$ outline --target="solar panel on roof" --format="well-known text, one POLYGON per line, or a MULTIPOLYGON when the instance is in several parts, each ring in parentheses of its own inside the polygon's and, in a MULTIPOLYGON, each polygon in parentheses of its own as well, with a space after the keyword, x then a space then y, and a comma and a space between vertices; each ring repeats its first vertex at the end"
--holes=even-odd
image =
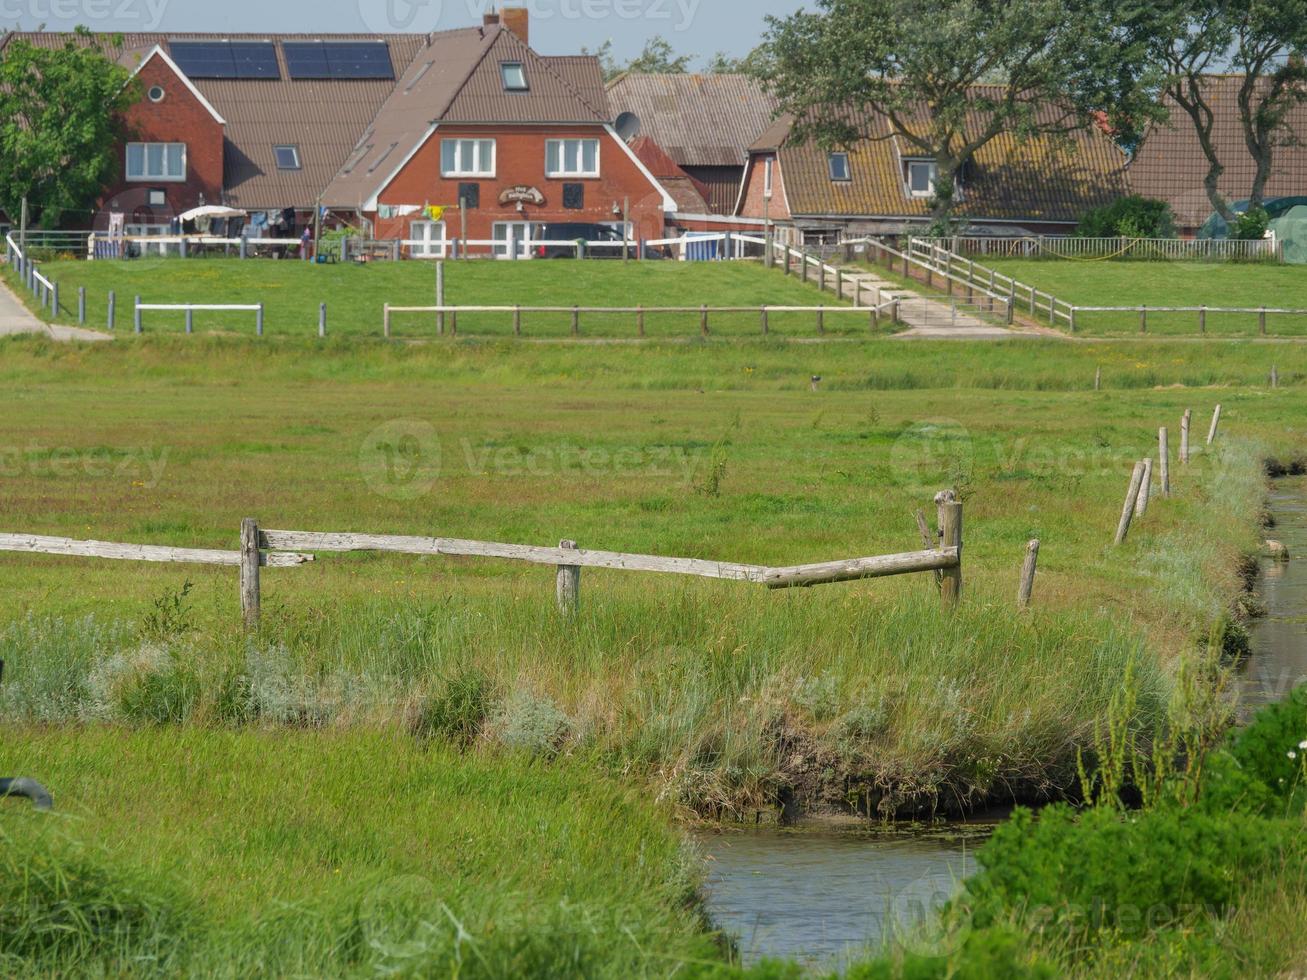
POLYGON ((285 42, 283 46, 290 77, 298 80, 337 79, 351 80, 368 79, 394 80, 394 72, 388 45, 383 42, 285 42))
POLYGON ((169 46, 174 61, 187 76, 198 79, 280 79, 280 73, 274 45, 270 42, 184 41, 172 41, 169 46))

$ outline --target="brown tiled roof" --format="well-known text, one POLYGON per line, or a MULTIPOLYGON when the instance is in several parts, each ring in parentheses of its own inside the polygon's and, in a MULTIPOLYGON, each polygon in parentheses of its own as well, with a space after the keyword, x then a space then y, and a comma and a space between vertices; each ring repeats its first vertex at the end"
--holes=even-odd
POLYGON ((430 43, 414 60, 364 132, 347 160, 323 194, 327 206, 356 208, 364 206, 424 141, 435 123, 583 123, 599 125, 609 123, 598 61, 595 57, 544 58, 534 53, 516 34, 500 25, 434 34, 430 43), (501 63, 522 62, 525 67, 529 88, 527 92, 505 92, 502 82, 501 63))
MULTIPOLYGON (((1204 223, 1214 212, 1203 183, 1209 166, 1188 113, 1167 99, 1170 120, 1152 126, 1127 170, 1133 192, 1169 202, 1181 225, 1193 228, 1204 223)), ((1206 93, 1215 115, 1213 137, 1219 159, 1226 169, 1218 187, 1231 203, 1248 200, 1256 167, 1245 145, 1237 98, 1244 76, 1214 75, 1207 78, 1206 93)), ((1307 195, 1307 145, 1278 147, 1273 160, 1274 168, 1267 189, 1267 197, 1307 195)), ((1299 139, 1307 140, 1307 104, 1300 104, 1291 111, 1287 124, 1299 139)))
POLYGON ((706 196, 707 188, 697 182, 689 175, 649 136, 640 136, 630 142, 631 150, 672 197, 675 202, 677 212, 687 214, 706 214, 710 212, 706 196))
MULTIPOLYGON (((1109 137, 1095 127, 1075 130, 1066 141, 1044 136, 1024 141, 1008 133, 998 136, 979 150, 962 175, 961 214, 976 219, 1074 222, 1086 211, 1127 193, 1124 155, 1109 137)), ((778 150, 790 212, 797 217, 812 216, 925 218, 929 213, 928 199, 910 197, 905 186, 903 159, 923 155, 910 142, 893 135, 887 118, 871 112, 856 122, 861 132, 880 137, 860 141, 848 150, 852 181, 831 181, 827 152, 814 144, 797 145, 786 140, 792 124, 782 118, 753 143, 754 152, 778 150)), ((967 122, 971 132, 979 128, 983 121, 978 114, 967 122)))
POLYGON ((617 77, 608 87, 609 101, 616 116, 629 111, 640 119, 641 133, 654 139, 680 166, 742 166, 747 160, 747 149, 770 124, 777 102, 748 76, 729 74, 628 74, 617 77))
POLYGON ((744 170, 744 166, 720 167, 709 167, 687 166, 685 169, 688 175, 697 181, 704 191, 709 208, 709 213, 727 215, 732 214, 739 198, 744 170))
MULTIPOLYGON (((225 184, 230 205, 255 209, 311 206, 345 161, 355 143, 395 87, 391 80, 290 80, 280 43, 276 44, 281 72, 280 80, 235 80, 191 79, 193 83, 226 121, 225 184), (277 170, 272 147, 279 144, 299 144, 302 169, 297 171, 277 170)), ((387 41, 397 77, 402 74, 427 42, 427 35, 312 35, 137 33, 124 35, 117 55, 129 66, 158 46, 169 51, 169 41, 229 39, 235 41, 387 41)), ((60 46, 73 35, 63 33, 27 33, 16 35, 47 49, 60 46)), ((99 35, 100 43, 107 45, 112 36, 99 35)))

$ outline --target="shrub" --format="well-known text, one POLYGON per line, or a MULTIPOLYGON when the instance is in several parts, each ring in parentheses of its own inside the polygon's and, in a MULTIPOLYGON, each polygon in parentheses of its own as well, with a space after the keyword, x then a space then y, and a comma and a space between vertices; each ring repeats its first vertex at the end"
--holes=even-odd
POLYGON ((570 719, 550 699, 520 690, 504 704, 494 724, 498 742, 506 747, 542 756, 551 756, 557 753, 572 729, 570 719))
POLYGON ((1252 724, 1233 737, 1228 754, 1242 772, 1262 783, 1270 796, 1301 809, 1307 797, 1307 788, 1304 784, 1307 773, 1307 688, 1299 688, 1291 697, 1260 712, 1252 724))
POLYGON ((460 671, 447 679, 440 691, 423 702, 412 725, 413 734, 424 739, 438 738, 449 740, 465 748, 471 745, 479 735, 489 713, 493 695, 493 686, 485 674, 473 668, 460 671))
POLYGON ((1251 208, 1245 212, 1238 214, 1236 220, 1230 228, 1229 232, 1231 239, 1250 241, 1256 241, 1264 239, 1270 224, 1270 214, 1261 206, 1251 208))
POLYGON ((1075 233, 1081 237, 1172 238, 1176 233, 1174 214, 1166 202, 1134 195, 1119 199, 1108 205, 1093 209, 1083 216, 1075 233))
POLYGON ((147 643, 130 650, 117 653, 93 667, 87 681, 91 697, 92 713, 99 718, 157 725, 183 723, 201 699, 202 690, 199 680, 171 648, 147 643))

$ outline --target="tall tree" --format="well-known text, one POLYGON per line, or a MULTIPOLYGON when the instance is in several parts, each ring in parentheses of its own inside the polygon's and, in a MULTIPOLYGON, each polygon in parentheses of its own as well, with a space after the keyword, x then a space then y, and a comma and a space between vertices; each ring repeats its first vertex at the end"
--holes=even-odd
POLYGON ((40 48, 21 38, 11 39, 0 61, 0 207, 12 216, 16 214, 26 195, 36 222, 48 228, 58 223, 64 211, 87 209, 117 172, 123 113, 139 96, 127 70, 109 58, 97 39, 82 27, 59 48, 40 48))
POLYGON ((1210 76, 1215 72, 1232 70, 1242 75, 1237 92, 1238 115, 1244 144, 1254 163, 1254 175, 1248 194, 1251 209, 1262 207, 1277 148, 1296 143, 1299 137, 1287 124, 1290 111, 1307 100, 1307 70, 1302 59, 1307 47, 1307 0, 1189 0, 1173 5, 1168 29, 1157 33, 1156 51, 1167 72, 1166 94, 1188 116, 1209 166, 1203 183, 1215 211, 1231 224, 1238 218, 1219 188, 1229 163, 1216 136, 1221 108, 1213 103, 1216 85, 1210 76))
POLYGON ((916 0, 818 0, 816 12, 803 11, 784 19, 770 18, 765 43, 766 83, 795 122, 792 139, 845 147, 859 140, 898 138, 914 153, 936 161, 936 182, 931 202, 935 226, 942 231, 951 224, 957 202, 957 177, 980 149, 999 136, 1064 138, 1079 128, 1109 120, 1127 139, 1158 111, 1156 99, 1160 79, 1149 73, 1147 37, 1153 26, 1152 8, 1126 0, 940 0, 926 5, 916 0))
POLYGON ((582 53, 598 56, 606 81, 625 73, 652 74, 679 74, 687 72, 695 55, 677 55, 671 43, 658 34, 647 41, 641 53, 633 59, 624 63, 617 60, 613 53, 613 44, 610 39, 593 52, 583 48, 582 53))

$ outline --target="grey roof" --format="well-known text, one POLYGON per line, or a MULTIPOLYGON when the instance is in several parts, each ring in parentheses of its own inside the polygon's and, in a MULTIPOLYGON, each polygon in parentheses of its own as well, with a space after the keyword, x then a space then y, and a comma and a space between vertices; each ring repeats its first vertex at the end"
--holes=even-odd
POLYGON ((612 111, 618 116, 628 111, 640 119, 640 134, 656 141, 679 166, 743 166, 747 161, 747 150, 770 124, 778 104, 754 79, 738 74, 623 74, 609 84, 608 94, 612 111))

